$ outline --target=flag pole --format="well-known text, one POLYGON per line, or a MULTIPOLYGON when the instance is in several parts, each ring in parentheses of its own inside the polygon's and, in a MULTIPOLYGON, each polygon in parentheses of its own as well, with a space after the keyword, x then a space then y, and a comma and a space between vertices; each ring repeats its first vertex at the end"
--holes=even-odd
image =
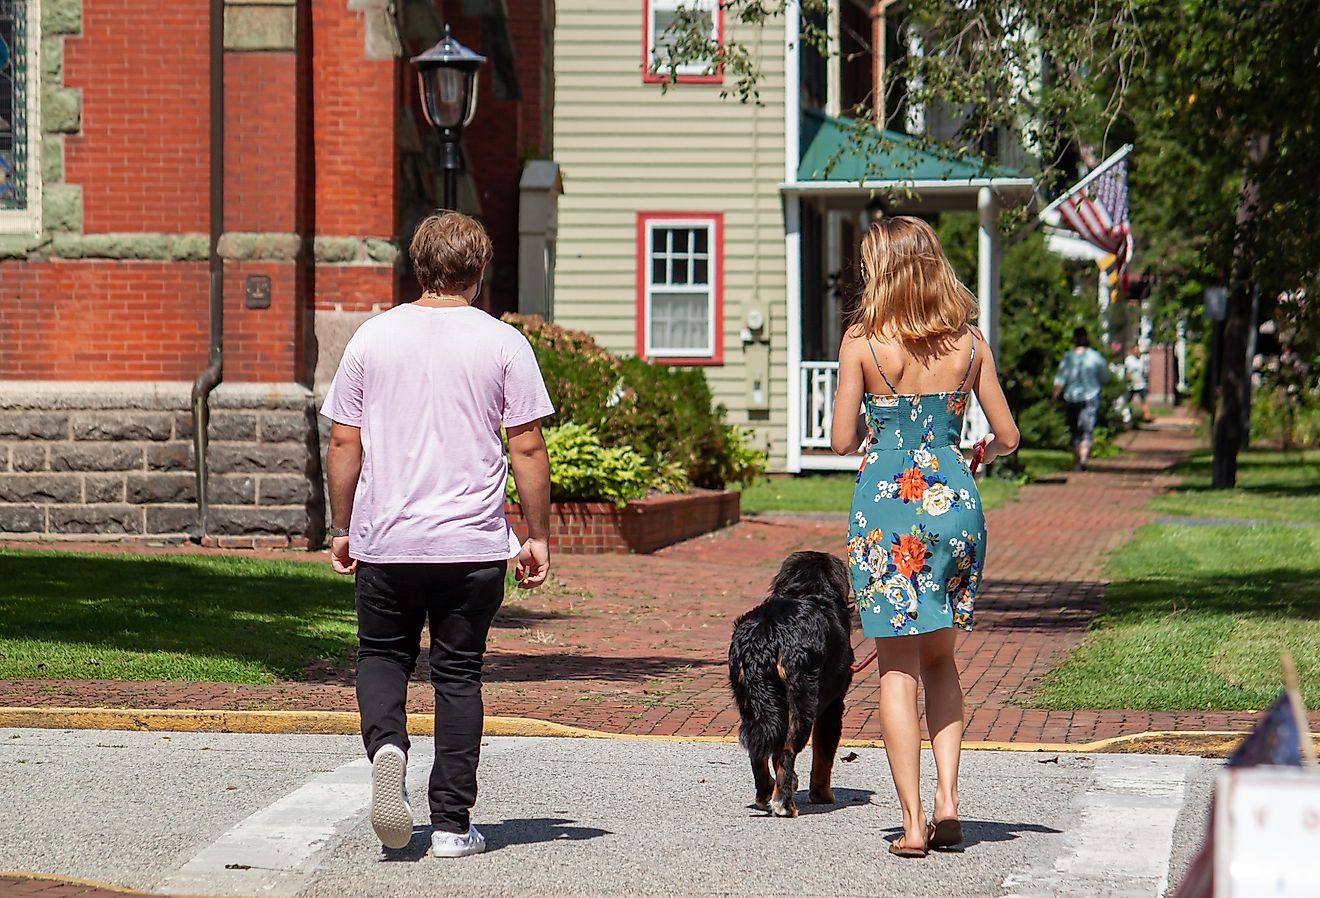
POLYGON ((1041 220, 1060 205, 1070 196, 1079 191, 1133 151, 1134 145, 1130 143, 1124 145, 1074 185, 1063 193, 1038 213, 1037 218, 1041 220))

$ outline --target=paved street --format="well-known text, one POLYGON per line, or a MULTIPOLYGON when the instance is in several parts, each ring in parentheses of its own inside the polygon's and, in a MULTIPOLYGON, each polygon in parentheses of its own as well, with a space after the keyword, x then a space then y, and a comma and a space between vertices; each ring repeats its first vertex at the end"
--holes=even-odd
MULTIPOLYGON (((923 861, 893 859, 884 851, 899 819, 882 750, 864 749, 838 767, 835 807, 806 806, 797 820, 769 819, 748 807, 751 789, 745 756, 735 744, 675 741, 492 738, 484 745, 481 795, 475 817, 491 845, 486 856, 446 862, 424 855, 429 831, 421 823, 430 740, 415 741, 409 779, 418 824, 410 847, 384 856, 366 821, 369 771, 355 737, 140 733, 108 731, 0 730, 0 802, 8 811, 0 822, 0 869, 41 871, 171 894, 357 896, 436 894, 494 896, 751 895, 872 896, 1156 896, 1179 873, 1200 837, 1215 761, 1180 757, 974 752, 965 755, 962 798, 968 843, 962 852, 936 854, 923 861)), ((6 895, 89 898, 111 894, 85 885, 0 879, 6 895)))

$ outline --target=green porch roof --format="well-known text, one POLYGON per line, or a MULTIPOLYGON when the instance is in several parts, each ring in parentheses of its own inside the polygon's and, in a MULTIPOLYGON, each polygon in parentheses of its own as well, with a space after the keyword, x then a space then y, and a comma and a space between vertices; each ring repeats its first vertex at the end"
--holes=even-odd
POLYGON ((850 137, 857 127, 857 123, 826 115, 811 108, 802 112, 800 141, 803 149, 798 170, 798 181, 862 182, 867 181, 967 181, 972 179, 1021 177, 1020 173, 1000 166, 983 167, 975 157, 962 157, 926 147, 909 135, 889 130, 869 129, 878 141, 882 139, 887 146, 869 157, 853 146, 850 137))

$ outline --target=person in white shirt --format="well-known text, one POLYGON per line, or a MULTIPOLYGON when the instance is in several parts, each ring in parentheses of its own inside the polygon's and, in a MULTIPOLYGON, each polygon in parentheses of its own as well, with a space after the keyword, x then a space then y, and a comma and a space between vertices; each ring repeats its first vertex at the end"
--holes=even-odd
POLYGON ((1151 419, 1147 394, 1148 387, 1147 372, 1147 363, 1138 344, 1133 344, 1124 360, 1124 370, 1128 385, 1127 403, 1131 404, 1134 400, 1139 400, 1141 411, 1141 420, 1145 421, 1151 419))

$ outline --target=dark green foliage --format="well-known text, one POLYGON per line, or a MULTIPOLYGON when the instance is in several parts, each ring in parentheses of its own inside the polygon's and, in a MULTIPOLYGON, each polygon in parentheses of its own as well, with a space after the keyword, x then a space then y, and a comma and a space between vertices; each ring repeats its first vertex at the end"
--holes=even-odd
MULTIPOLYGON (((1005 248, 1002 264, 999 354, 995 361, 1008 402, 1016 417, 1024 446, 1043 448, 1066 448, 1070 441, 1061 408, 1048 405, 1059 360, 1070 347, 1073 329, 1079 325, 1087 327, 1098 343, 1099 327, 1094 283, 1099 271, 1089 263, 1075 267, 1073 274, 1090 288, 1075 296, 1067 262, 1047 249, 1042 234, 1035 232, 1005 248)), ((945 213, 936 227, 946 252, 963 283, 975 283, 977 218, 974 213, 945 213)), ((1111 380, 1106 399, 1122 387, 1111 380)))
POLYGON ((532 343, 557 411, 550 424, 584 424, 593 427, 604 447, 629 447, 641 455, 654 470, 671 472, 666 479, 672 484, 676 467, 694 487, 718 489, 732 483, 747 483, 765 467, 765 454, 747 448, 742 431, 724 423, 725 408, 714 404, 712 395, 701 370, 656 365, 637 358, 620 359, 600 347, 589 335, 560 327, 536 317, 507 315, 504 319, 523 331, 532 343))

